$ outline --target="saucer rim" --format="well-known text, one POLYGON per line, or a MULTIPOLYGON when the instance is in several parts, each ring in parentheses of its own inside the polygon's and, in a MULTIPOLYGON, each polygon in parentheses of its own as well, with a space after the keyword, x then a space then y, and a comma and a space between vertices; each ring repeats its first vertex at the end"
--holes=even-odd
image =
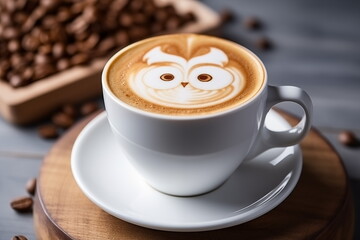
MULTIPOLYGON (((88 199, 97 206, 109 214, 117 218, 136 225, 157 230, 181 232, 194 232, 214 230, 220 229, 237 225, 253 220, 267 213, 279 205, 291 194, 298 182, 302 171, 303 160, 301 148, 297 145, 287 147, 283 147, 283 149, 290 148, 294 148, 295 152, 295 162, 293 167, 294 171, 290 179, 282 190, 280 194, 278 194, 271 200, 265 204, 257 207, 251 210, 253 213, 242 216, 245 214, 240 214, 225 218, 207 221, 184 223, 183 224, 167 222, 165 225, 163 222, 143 220, 127 214, 125 213, 120 213, 113 208, 115 207, 110 207, 98 197, 96 197, 82 180, 79 171, 79 167, 76 165, 78 161, 76 156, 79 154, 79 146, 96 127, 106 121, 106 112, 104 111, 89 122, 81 131, 74 143, 71 154, 71 171, 76 183, 88 199)), ((279 114, 272 109, 268 112, 275 115, 282 123, 290 127, 290 124, 279 114)), ((166 195, 172 198, 178 198, 175 196, 166 195)), ((154 188, 153 191, 157 191, 154 188)))

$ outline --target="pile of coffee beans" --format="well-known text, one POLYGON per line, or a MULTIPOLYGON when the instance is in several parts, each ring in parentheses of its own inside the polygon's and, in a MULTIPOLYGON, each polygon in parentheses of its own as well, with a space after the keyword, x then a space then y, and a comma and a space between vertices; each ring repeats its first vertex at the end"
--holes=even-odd
POLYGON ((157 6, 153 0, 85 0, 81 1, 75 0, 12 0, 10 1, 0 1, 0 78, 14 87, 21 87, 48 76, 76 65, 85 64, 95 58, 110 54, 114 50, 125 46, 132 42, 163 32, 171 32, 187 24, 196 20, 194 13, 179 14, 173 5, 157 6))
POLYGON ((100 108, 99 104, 95 101, 88 101, 78 104, 65 104, 55 111, 50 117, 49 123, 42 124, 38 129, 38 134, 41 138, 48 139, 54 139, 58 137, 79 120, 84 117, 99 110, 100 108))

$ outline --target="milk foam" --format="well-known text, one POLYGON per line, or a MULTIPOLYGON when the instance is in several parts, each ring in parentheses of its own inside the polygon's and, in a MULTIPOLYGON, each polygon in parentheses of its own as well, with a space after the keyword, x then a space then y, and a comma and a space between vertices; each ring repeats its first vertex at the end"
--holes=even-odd
POLYGON ((237 44, 223 39, 203 35, 191 34, 176 34, 172 35, 166 35, 150 38, 131 45, 121 50, 113 59, 106 73, 109 88, 119 100, 129 105, 144 111, 168 115, 180 115, 184 116, 209 114, 233 108, 247 101, 257 94, 265 83, 266 73, 261 63, 251 52, 237 44))
POLYGON ((235 68, 226 66, 229 60, 228 56, 221 50, 217 48, 211 47, 208 53, 187 60, 183 57, 166 53, 161 50, 161 47, 157 46, 149 51, 144 55, 143 60, 148 65, 140 71, 130 77, 128 83, 133 92, 142 98, 152 103, 168 107, 181 108, 200 108, 218 104, 225 102, 239 94, 244 86, 243 75, 235 68), (164 74, 170 76, 171 80, 161 79, 164 74), (201 78, 202 75, 205 79, 201 78))

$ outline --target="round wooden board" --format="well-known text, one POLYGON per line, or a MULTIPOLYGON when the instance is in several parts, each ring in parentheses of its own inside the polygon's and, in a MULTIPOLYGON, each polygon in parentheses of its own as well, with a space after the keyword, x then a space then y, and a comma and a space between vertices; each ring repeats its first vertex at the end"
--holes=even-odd
MULTIPOLYGON (((106 213, 91 202, 81 191, 75 182, 70 169, 70 155, 73 144, 80 131, 97 114, 94 114, 81 122, 68 131, 53 147, 44 160, 38 180, 37 194, 34 209, 34 221, 38 239, 120 239, 124 240, 131 239, 152 239, 156 240, 169 239, 288 239, 352 239, 354 226, 354 209, 347 176, 341 160, 332 147, 313 129, 301 144, 304 160, 302 173, 299 181, 294 190, 286 200, 270 212, 254 220, 234 227, 218 230, 204 232, 186 233, 159 231, 141 227, 125 222, 106 213)), ((296 123, 297 119, 283 113, 281 114, 291 123, 296 123)))

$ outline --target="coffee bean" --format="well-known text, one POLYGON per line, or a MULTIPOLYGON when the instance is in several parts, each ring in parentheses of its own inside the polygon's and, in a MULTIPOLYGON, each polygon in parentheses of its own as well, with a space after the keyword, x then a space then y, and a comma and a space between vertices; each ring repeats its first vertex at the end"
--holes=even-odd
POLYGON ((350 147, 359 147, 360 145, 360 141, 353 132, 349 131, 342 131, 338 136, 338 140, 344 145, 350 147))
POLYGON ((52 48, 52 53, 55 58, 59 58, 63 56, 65 52, 65 45, 62 43, 55 43, 52 48))
MULTIPOLYGON (((27 18, 27 14, 26 14, 22 12, 17 12, 19 13, 15 13, 14 17, 14 21, 19 25, 25 24, 23 23, 25 22, 27 18)), ((17 1, 20 2, 22 1, 17 1)), ((24 0, 23 2, 25 2, 24 0)))
POLYGON ((121 14, 119 17, 119 23, 124 27, 129 27, 133 24, 133 20, 132 15, 124 13, 125 14, 121 14))
POLYGON ((167 11, 164 9, 159 9, 155 12, 155 16, 154 16, 156 20, 160 22, 164 22, 168 19, 169 15, 167 11))
POLYGON ((193 14, 195 13, 189 12, 187 13, 183 16, 184 21, 187 22, 192 22, 196 20, 196 16, 193 14))
POLYGON ((47 124, 42 126, 41 125, 38 129, 38 132, 39 136, 45 139, 53 139, 58 137, 59 135, 57 127, 53 124, 47 124))
POLYGON ((167 30, 171 31, 175 31, 177 29, 181 26, 181 19, 177 17, 174 16, 169 19, 168 20, 166 24, 166 26, 167 30))
POLYGON ((244 24, 245 28, 249 29, 250 30, 256 30, 261 28, 261 24, 260 20, 254 17, 250 17, 244 20, 244 24))
POLYGON ((50 63, 44 62, 46 63, 40 64, 38 64, 34 66, 34 75, 36 79, 41 79, 46 77, 56 72, 56 68, 50 63))
POLYGON ((22 235, 15 235, 17 236, 13 236, 12 239, 13 240, 27 240, 29 239, 22 235))
POLYGON ((65 22, 71 19, 73 15, 72 14, 70 10, 68 8, 64 7, 62 8, 60 8, 57 13, 56 17, 57 21, 61 23, 64 22, 65 22))
POLYGON ((74 124, 74 119, 66 114, 62 112, 61 112, 54 114, 52 117, 52 121, 55 125, 63 128, 66 129, 70 127, 74 124))
POLYGON ((94 33, 95 34, 91 34, 83 44, 85 49, 90 50, 94 48, 98 43, 100 38, 98 34, 94 33))
POLYGON ((220 18, 222 23, 224 23, 232 21, 235 19, 234 13, 230 10, 229 9, 225 9, 221 11, 220 14, 220 18))
POLYGON ((40 53, 38 54, 36 54, 34 60, 36 64, 46 64, 50 62, 50 57, 44 54, 40 53))
POLYGON ((42 21, 42 26, 46 27, 44 28, 50 28, 48 29, 52 28, 58 24, 58 22, 55 16, 51 15, 44 17, 42 21))
POLYGON ((97 103, 95 102, 89 102, 84 104, 83 104, 80 109, 81 114, 84 116, 86 116, 94 112, 99 109, 99 107, 97 103))
POLYGON ((14 40, 10 40, 8 43, 8 50, 11 52, 15 52, 19 51, 20 47, 20 44, 18 40, 16 39, 12 39, 14 40))
POLYGON ((34 75, 34 71, 33 71, 32 67, 29 67, 25 68, 21 75, 22 77, 26 82, 31 81, 34 75))
POLYGON ((5 29, 4 27, 3 33, 2 35, 4 39, 13 39, 19 36, 20 33, 16 28, 12 27, 6 27, 5 29))
POLYGON ((69 59, 65 58, 62 58, 64 59, 59 59, 61 60, 57 61, 56 66, 57 70, 62 71, 70 67, 70 63, 69 59))
POLYGON ((83 53, 79 53, 75 55, 70 59, 70 63, 73 65, 76 65, 83 64, 89 61, 89 56, 87 54, 83 53))
POLYGON ((128 44, 129 44, 130 40, 129 39, 128 33, 125 31, 118 31, 120 32, 116 33, 115 38, 116 43, 120 46, 124 46, 128 44))
POLYGON ((10 77, 9 82, 12 87, 16 88, 26 85, 26 81, 22 78, 22 76, 15 74, 10 77))
POLYGON ((25 35, 23 38, 21 43, 24 50, 31 51, 36 50, 40 44, 39 39, 31 35, 25 35))
POLYGON ((78 46, 77 48, 76 44, 70 44, 66 46, 66 51, 68 55, 74 55, 77 51, 78 53, 78 46))
POLYGON ((75 106, 71 104, 66 104, 62 106, 61 111, 66 114, 72 118, 74 118, 75 119, 78 113, 78 112, 75 106))
POLYGON ((33 201, 34 200, 30 197, 20 197, 13 200, 12 200, 10 204, 13 209, 18 212, 28 212, 32 211, 33 201))
POLYGON ((150 32, 148 28, 146 27, 138 26, 134 26, 134 27, 130 29, 128 33, 131 40, 132 41, 136 41, 144 38, 150 34, 150 32))
POLYGON ((105 39, 100 42, 97 50, 100 55, 104 55, 105 54, 110 50, 114 48, 116 44, 115 39, 113 37, 109 37, 105 39))
POLYGON ((262 37, 258 39, 257 39, 255 43, 256 46, 260 49, 264 50, 268 50, 272 48, 272 44, 270 40, 266 37, 262 37))
POLYGON ((25 188, 26 186, 26 190, 30 195, 34 195, 36 190, 36 178, 32 178, 34 179, 27 180, 29 181, 27 182, 25 188))

